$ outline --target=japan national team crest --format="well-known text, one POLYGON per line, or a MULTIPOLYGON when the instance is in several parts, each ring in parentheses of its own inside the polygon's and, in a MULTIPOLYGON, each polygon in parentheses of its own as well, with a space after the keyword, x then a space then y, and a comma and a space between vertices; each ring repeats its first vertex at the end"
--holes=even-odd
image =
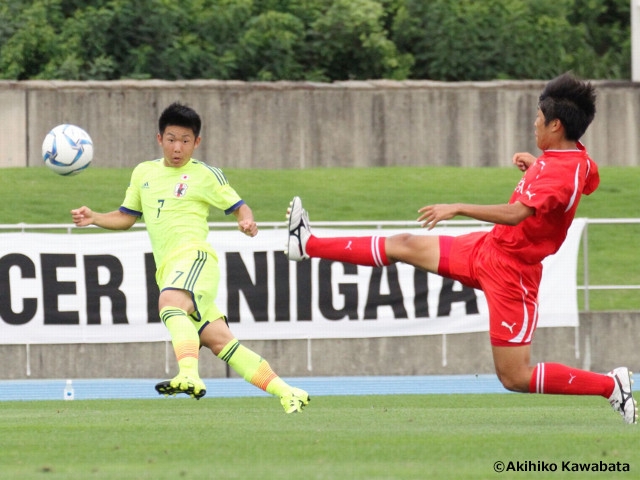
POLYGON ((185 196, 188 185, 184 183, 177 183, 174 189, 174 196, 178 198, 184 197, 185 196))

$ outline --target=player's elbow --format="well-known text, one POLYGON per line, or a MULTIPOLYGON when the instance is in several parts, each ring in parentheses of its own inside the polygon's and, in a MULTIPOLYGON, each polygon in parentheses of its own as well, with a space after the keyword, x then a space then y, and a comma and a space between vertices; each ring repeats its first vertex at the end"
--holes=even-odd
POLYGON ((114 227, 115 230, 128 230, 137 222, 137 217, 133 215, 128 214, 118 210, 118 215, 114 227))

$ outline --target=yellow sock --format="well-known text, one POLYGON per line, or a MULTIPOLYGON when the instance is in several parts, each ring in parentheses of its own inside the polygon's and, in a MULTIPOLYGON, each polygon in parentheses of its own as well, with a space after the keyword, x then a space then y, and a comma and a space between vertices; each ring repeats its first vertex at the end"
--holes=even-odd
POLYGON ((186 312, 181 309, 173 307, 164 307, 160 313, 160 317, 170 333, 174 350, 181 374, 187 374, 198 377, 198 357, 200 344, 198 333, 196 329, 189 319, 186 312))
POLYGON ((275 396, 282 396, 290 390, 290 386, 281 379, 271 368, 268 362, 254 352, 240 344, 238 340, 234 339, 228 343, 217 356, 224 361, 248 382, 261 389, 275 396))

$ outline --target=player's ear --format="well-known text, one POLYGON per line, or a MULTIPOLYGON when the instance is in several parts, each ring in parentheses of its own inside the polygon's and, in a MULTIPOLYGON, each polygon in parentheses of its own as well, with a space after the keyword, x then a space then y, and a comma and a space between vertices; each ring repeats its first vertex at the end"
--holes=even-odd
POLYGON ((564 127, 560 119, 554 119, 553 122, 552 129, 555 131, 557 131, 561 129, 564 129, 564 127))
POLYGON ((201 136, 198 136, 195 140, 194 145, 194 149, 198 147, 201 141, 201 136))
POLYGON ((157 133, 157 141, 159 145, 162 145, 162 135, 159 133, 157 133))

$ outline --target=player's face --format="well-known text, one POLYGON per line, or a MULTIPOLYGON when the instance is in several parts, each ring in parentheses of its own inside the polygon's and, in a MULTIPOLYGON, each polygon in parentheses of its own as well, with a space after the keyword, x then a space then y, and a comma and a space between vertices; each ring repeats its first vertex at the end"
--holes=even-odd
POLYGON ((164 164, 169 167, 177 168, 186 164, 191 158, 193 152, 200 142, 201 137, 196 137, 191 129, 183 127, 170 125, 166 127, 163 135, 157 134, 157 140, 163 151, 164 157, 164 164))
POLYGON ((549 149, 556 139, 557 125, 559 121, 557 120, 553 120, 546 124, 545 116, 539 108, 538 110, 536 119, 534 123, 537 146, 540 150, 544 150, 549 149))
POLYGON ((539 149, 544 150, 546 141, 545 140, 545 119, 544 115, 540 109, 538 109, 536 119, 534 123, 535 130, 535 134, 537 145, 539 149))

